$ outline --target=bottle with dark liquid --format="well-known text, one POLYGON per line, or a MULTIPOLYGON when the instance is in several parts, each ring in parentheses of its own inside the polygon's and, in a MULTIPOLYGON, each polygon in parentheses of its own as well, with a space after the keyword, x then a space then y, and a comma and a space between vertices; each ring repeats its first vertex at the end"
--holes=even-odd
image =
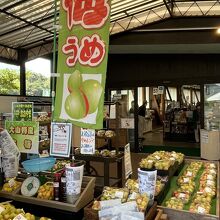
POLYGON ((60 174, 59 173, 55 173, 54 176, 54 181, 53 185, 54 189, 54 199, 55 201, 59 201, 60 199, 60 174))
POLYGON ((60 187, 60 201, 65 202, 66 202, 66 180, 65 173, 61 176, 60 187))

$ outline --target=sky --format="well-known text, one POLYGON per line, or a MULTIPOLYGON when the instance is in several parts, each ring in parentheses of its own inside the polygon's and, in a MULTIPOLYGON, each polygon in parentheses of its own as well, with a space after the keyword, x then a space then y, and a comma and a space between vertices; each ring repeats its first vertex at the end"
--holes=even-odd
MULTIPOLYGON (((41 58, 37 58, 37 59, 26 62, 26 64, 25 65, 27 70, 30 70, 34 72, 40 73, 45 76, 48 77, 49 77, 51 72, 50 69, 50 60, 41 58)), ((9 68, 9 69, 18 70, 19 68, 18 66, 9 64, 1 63, 0 61, 0 69, 9 68)))

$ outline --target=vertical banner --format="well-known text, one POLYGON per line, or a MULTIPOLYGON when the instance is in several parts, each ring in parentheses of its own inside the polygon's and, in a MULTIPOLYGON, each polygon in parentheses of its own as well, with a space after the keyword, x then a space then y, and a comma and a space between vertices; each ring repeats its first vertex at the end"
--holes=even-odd
POLYGON ((6 129, 11 136, 18 148, 21 153, 27 153, 38 154, 39 152, 39 122, 29 121, 6 121, 5 128, 6 126, 6 129))
POLYGON ((72 135, 72 124, 70 123, 58 123, 52 122, 51 125, 51 139, 50 154, 51 156, 68 157, 70 156, 71 145, 72 135))
POLYGON ((12 121, 32 121, 33 115, 33 102, 12 102, 12 121))
POLYGON ((95 130, 93 129, 85 129, 81 128, 81 146, 80 150, 81 154, 94 154, 95 152, 95 130))
POLYGON ((103 127, 103 117, 104 95, 106 75, 109 39, 110 15, 110 0, 60 0, 60 10, 59 23, 61 28, 59 32, 58 61, 58 69, 59 77, 57 78, 55 106, 54 113, 54 120, 60 120, 69 121, 77 126, 86 128, 99 129, 103 127))

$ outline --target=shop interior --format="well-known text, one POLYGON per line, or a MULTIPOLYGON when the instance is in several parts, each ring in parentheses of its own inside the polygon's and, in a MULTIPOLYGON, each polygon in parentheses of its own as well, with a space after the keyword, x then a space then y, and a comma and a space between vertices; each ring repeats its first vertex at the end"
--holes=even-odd
POLYGON ((128 220, 195 220, 206 219, 219 220, 220 212, 220 76, 220 42, 219 31, 220 1, 150 0, 111 0, 81 1, 73 0, 5 0, 0 2, 0 169, 0 220, 128 220), (54 115, 54 108, 61 109, 58 119, 54 115), (98 65, 96 59, 89 59, 93 50, 92 58, 99 53, 98 65), (84 8, 95 8, 95 14, 92 10, 85 14, 84 8), (90 122, 89 127, 78 126, 86 122, 90 122), (60 41, 64 43, 60 51, 60 41), (92 22, 98 22, 93 27, 92 22), (96 13, 101 6, 100 13, 96 13))
MULTIPOLYGON (((176 87, 159 86, 145 87, 140 87, 137 89, 138 95, 138 100, 134 101, 134 90, 123 90, 111 91, 111 100, 113 101, 117 100, 123 103, 124 108, 121 117, 126 118, 126 117, 135 120, 134 115, 139 115, 139 109, 142 105, 144 101, 147 101, 144 118, 144 122, 141 122, 139 117, 138 124, 138 139, 142 142, 141 144, 148 147, 157 146, 178 147, 180 146, 194 148, 200 148, 200 133, 200 113, 200 85, 183 85, 176 87), (136 101, 138 106, 136 113, 134 107, 136 101)), ((129 139, 132 139, 133 136, 131 131, 129 131, 129 139)))

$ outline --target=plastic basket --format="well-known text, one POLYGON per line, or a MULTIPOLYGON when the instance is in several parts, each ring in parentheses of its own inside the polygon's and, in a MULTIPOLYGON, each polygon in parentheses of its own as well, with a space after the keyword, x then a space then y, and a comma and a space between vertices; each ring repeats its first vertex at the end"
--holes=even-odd
POLYGON ((56 159, 52 157, 48 157, 46 158, 39 158, 28 160, 27 160, 23 162, 22 163, 23 166, 26 171, 27 172, 31 173, 35 173, 44 171, 49 170, 53 167, 56 161, 56 159))

